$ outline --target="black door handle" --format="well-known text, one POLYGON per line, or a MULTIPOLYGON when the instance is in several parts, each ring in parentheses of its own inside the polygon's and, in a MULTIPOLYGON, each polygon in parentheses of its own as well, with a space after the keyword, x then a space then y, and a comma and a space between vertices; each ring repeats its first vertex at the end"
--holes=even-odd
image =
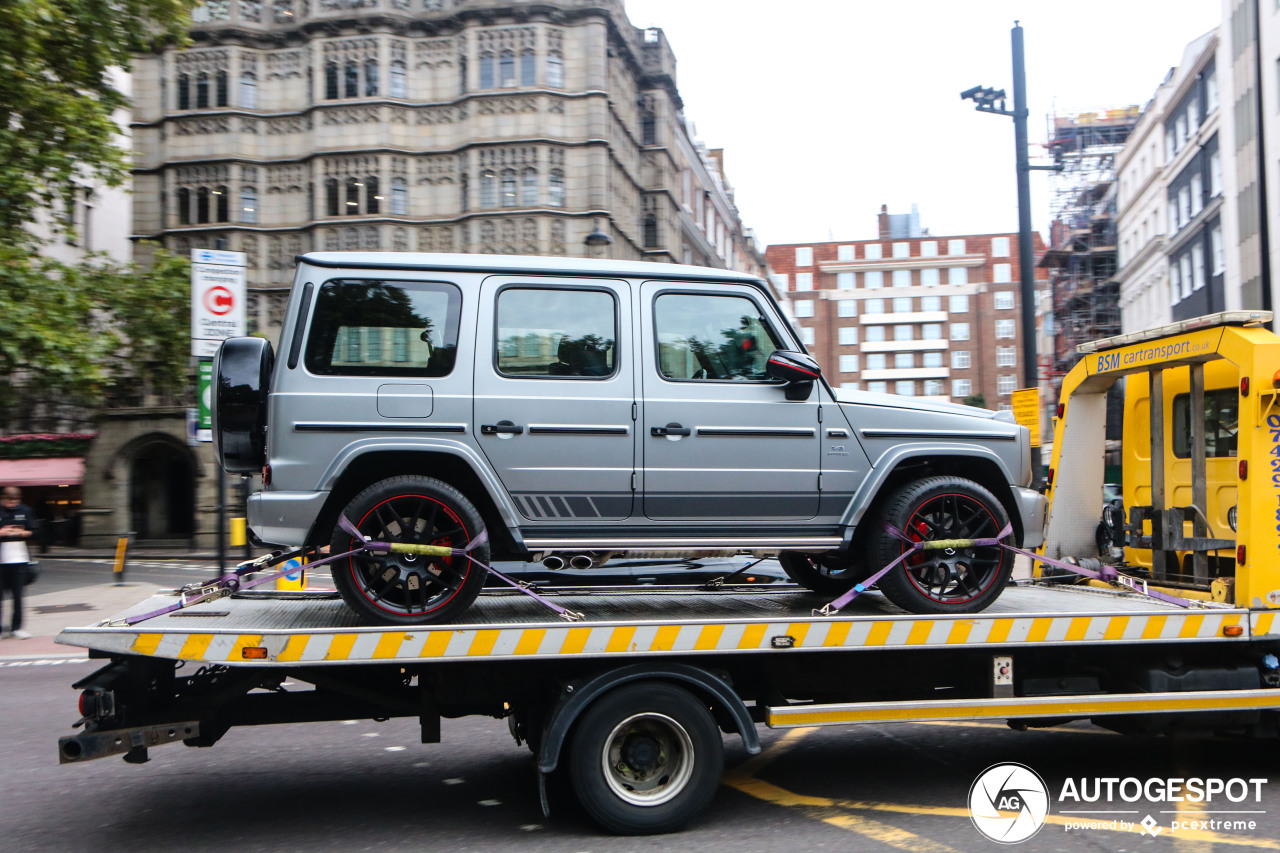
POLYGON ((668 424, 664 427, 651 427, 651 435, 656 436, 687 436, 691 435, 691 429, 683 427, 681 424, 673 422, 668 424))
POLYGON ((499 435, 503 434, 514 435, 519 435, 523 433, 525 427, 516 425, 510 421, 505 420, 494 424, 485 424, 481 425, 481 435, 499 435))

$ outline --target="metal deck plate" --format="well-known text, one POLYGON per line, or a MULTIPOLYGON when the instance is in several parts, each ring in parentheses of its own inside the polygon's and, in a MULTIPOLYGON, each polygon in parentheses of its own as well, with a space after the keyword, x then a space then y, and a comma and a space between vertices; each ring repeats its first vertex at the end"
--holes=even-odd
MULTIPOLYGON (((1008 588, 990 609, 973 615, 926 616, 904 613, 873 592, 860 598, 834 618, 813 615, 827 599, 802 590, 750 587, 705 591, 686 588, 579 589, 555 594, 556 601, 587 616, 577 624, 557 620, 536 602, 515 592, 488 591, 465 613, 466 621, 440 626, 361 626, 357 615, 334 597, 247 595, 208 602, 132 626, 101 626, 65 629, 57 641, 107 652, 240 665, 313 665, 350 663, 654 655, 854 650, 943 646, 989 647, 1201 640, 1235 643, 1272 630, 1272 615, 1208 605, 1185 609, 1127 593, 1034 585, 1008 588), (244 648, 265 649, 266 659, 246 660, 244 648), (1244 629, 1238 637, 1225 636, 1228 625, 1244 629)), ((159 594, 115 618, 146 613, 173 602, 173 597, 159 594)))

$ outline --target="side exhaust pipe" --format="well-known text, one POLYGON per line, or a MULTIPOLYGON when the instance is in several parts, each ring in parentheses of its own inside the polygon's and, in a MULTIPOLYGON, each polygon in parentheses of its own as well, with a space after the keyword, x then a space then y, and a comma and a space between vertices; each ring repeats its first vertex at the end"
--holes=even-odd
POLYGON ((595 564, 591 556, 587 554, 574 554, 569 561, 569 565, 575 569, 589 569, 595 564))
POLYGON ((545 557, 542 561, 543 566, 550 570, 559 570, 564 569, 566 564, 564 558, 556 554, 552 554, 545 557))

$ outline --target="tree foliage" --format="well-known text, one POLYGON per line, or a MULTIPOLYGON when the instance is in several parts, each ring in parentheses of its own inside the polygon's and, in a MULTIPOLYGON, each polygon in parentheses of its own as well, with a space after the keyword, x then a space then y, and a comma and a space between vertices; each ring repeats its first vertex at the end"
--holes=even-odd
POLYGON ((119 147, 114 112, 127 105, 127 97, 113 84, 109 69, 129 70, 132 55, 183 37, 196 0, 0 0, 0 169, 0 244, 14 245, 32 240, 25 228, 41 209, 67 203, 74 194, 74 181, 119 186, 128 175, 127 154, 119 147))
POLYGON ((118 264, 102 258, 92 258, 73 265, 26 254, 19 246, 0 247, 0 433, 57 432, 89 427, 97 407, 186 402, 189 330, 190 270, 187 260, 158 251, 150 268, 118 264))

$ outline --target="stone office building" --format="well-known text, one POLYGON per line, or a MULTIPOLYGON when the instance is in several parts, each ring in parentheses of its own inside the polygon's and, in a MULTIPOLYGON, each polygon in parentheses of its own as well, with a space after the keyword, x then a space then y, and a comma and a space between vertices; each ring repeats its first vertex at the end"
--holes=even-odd
POLYGON ((315 250, 407 250, 609 257, 698 264, 763 272, 763 261, 741 224, 730 187, 721 174, 722 151, 709 151, 692 138, 676 85, 676 60, 661 30, 632 28, 620 0, 551 0, 534 4, 497 0, 210 0, 195 10, 190 47, 139 57, 135 65, 134 233, 183 254, 193 248, 223 248, 247 253, 251 328, 276 335, 295 254, 315 250))

